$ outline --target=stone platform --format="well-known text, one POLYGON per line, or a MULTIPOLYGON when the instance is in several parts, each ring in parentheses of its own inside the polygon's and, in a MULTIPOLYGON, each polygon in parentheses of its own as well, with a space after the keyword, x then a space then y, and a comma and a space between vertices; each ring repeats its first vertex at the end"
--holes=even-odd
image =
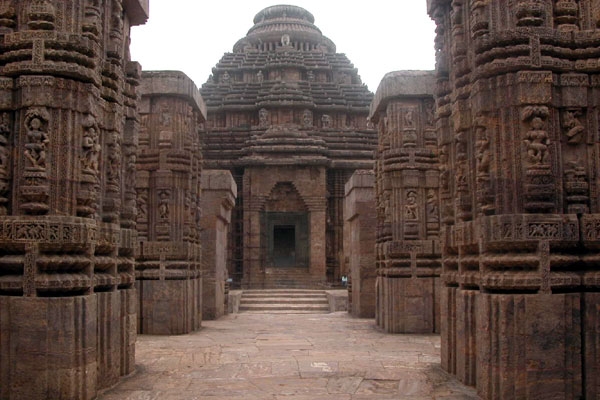
POLYGON ((440 338, 436 335, 388 335, 376 329, 373 319, 354 319, 345 312, 328 314, 299 314, 294 315, 245 313, 229 315, 217 321, 203 321, 203 330, 191 334, 178 336, 139 336, 137 344, 137 374, 100 396, 100 400, 150 400, 201 399, 214 400, 227 399, 262 400, 269 399, 320 400, 461 399, 478 399, 473 388, 466 387, 440 369, 440 338))

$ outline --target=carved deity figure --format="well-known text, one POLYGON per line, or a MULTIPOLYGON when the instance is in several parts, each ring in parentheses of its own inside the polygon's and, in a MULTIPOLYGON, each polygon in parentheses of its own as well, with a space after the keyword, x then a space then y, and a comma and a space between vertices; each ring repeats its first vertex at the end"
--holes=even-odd
POLYGON ((264 76, 262 70, 259 70, 257 74, 256 75, 256 79, 257 83, 263 83, 264 79, 264 76))
POLYGON ((537 116, 532 119, 530 129, 527 133, 526 139, 523 141, 526 145, 528 158, 531 163, 535 165, 539 165, 544 163, 546 159, 548 150, 548 146, 550 142, 548 134, 544 129, 544 122, 541 118, 537 116))
POLYGON ((440 188, 445 191, 449 191, 450 174, 449 169, 447 165, 448 159, 448 145, 444 145, 440 147, 438 156, 440 165, 440 188))
POLYGON ((414 113, 412 109, 409 109, 405 112, 404 117, 404 123, 406 127, 414 127, 414 113))
POLYGON ((118 134, 114 132, 113 138, 113 142, 111 146, 108 156, 108 160, 107 177, 109 182, 116 184, 118 184, 120 180, 121 156, 122 155, 121 151, 120 138, 118 134))
POLYGON ((27 133, 28 143, 25 144, 24 156, 29 160, 31 167, 38 169, 45 169, 46 165, 46 150, 50 141, 47 132, 43 131, 42 124, 43 126, 41 119, 37 116, 32 116, 27 123, 27 133))
POLYGON ((167 191, 161 191, 159 194, 159 206, 158 204, 159 218, 162 220, 167 220, 169 217, 169 192, 167 191))
POLYGON ((148 201, 147 197, 148 197, 144 190, 137 194, 137 212, 138 210, 137 217, 139 219, 146 219, 147 217, 147 201, 148 201))
POLYGON ((312 70, 309 70, 307 73, 307 80, 310 82, 314 82, 315 80, 315 76, 312 70))
POLYGON ((101 146, 99 143, 99 136, 96 127, 90 125, 85 131, 82 145, 84 154, 82 159, 83 169, 91 172, 96 175, 99 171, 99 161, 101 146))
POLYGON ((225 84, 229 84, 231 79, 230 76, 226 70, 222 76, 221 75, 220 83, 225 84))
POLYGON ((439 213, 437 196, 434 189, 429 189, 427 196, 426 207, 427 217, 428 221, 434 222, 435 221, 439 221, 439 213))
POLYGON ((281 38, 281 45, 285 47, 290 46, 290 36, 288 34, 284 34, 281 38))
POLYGON ((418 214, 417 193, 413 190, 408 191, 406 196, 405 213, 405 220, 418 220, 418 214))
POLYGON ((477 169, 478 173, 483 174, 488 174, 490 166, 490 143, 488 138, 485 132, 486 131, 485 127, 477 127, 477 131, 476 135, 477 139, 475 145, 476 149, 477 169))
POLYGON ((9 157, 9 147, 8 149, 9 142, 8 137, 10 133, 10 118, 8 113, 3 113, 0 119, 0 171, 6 172, 8 167, 9 157))
POLYGON ((269 123, 269 112, 267 109, 263 108, 259 110, 259 126, 262 127, 267 127, 269 123))
POLYGON ((578 118, 582 113, 578 110, 566 110, 563 115, 564 117, 563 126, 566 130, 565 135, 569 144, 576 144, 581 143, 583 136, 584 131, 584 127, 582 123, 578 118))
POLYGON ((331 118, 329 115, 325 114, 324 114, 321 119, 323 129, 324 128, 330 128, 331 126, 331 118))
POLYGON ((303 127, 307 128, 313 126, 313 113, 309 110, 304 110, 303 115, 303 127))

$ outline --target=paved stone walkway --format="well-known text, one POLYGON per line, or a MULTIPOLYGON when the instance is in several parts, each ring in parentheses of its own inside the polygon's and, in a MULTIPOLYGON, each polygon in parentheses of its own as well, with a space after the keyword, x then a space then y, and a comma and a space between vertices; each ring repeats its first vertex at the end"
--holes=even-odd
POLYGON ((241 399, 306 400, 477 399, 474 389, 464 386, 440 369, 440 338, 434 335, 388 335, 376 330, 373 320, 355 319, 342 312, 330 314, 259 314, 251 313, 233 314, 216 321, 203 321, 203 330, 189 335, 165 337, 143 335, 138 337, 136 356, 138 372, 98 398, 105 400, 190 400, 194 399, 223 400, 241 399))

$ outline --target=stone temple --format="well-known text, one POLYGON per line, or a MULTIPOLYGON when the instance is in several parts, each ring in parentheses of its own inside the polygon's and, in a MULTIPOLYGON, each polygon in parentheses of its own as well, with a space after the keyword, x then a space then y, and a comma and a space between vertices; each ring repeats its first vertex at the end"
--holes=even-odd
POLYGON ((213 69, 213 74, 201 89, 208 113, 203 140, 204 167, 208 169, 229 169, 238 185, 238 197, 233 215, 230 248, 230 276, 236 284, 248 288, 283 285, 316 286, 340 280, 342 247, 344 184, 356 169, 372 169, 377 133, 366 124, 372 96, 345 55, 337 53, 334 43, 320 32, 311 13, 299 7, 282 5, 265 8, 254 17, 254 26, 233 46, 233 52, 225 54, 213 69))
POLYGON ((600 0, 426 0, 428 13, 436 24, 436 71, 398 71, 387 73, 374 95, 362 84, 356 68, 314 24, 314 15, 299 7, 279 4, 258 12, 250 29, 217 64, 201 89, 179 71, 143 71, 129 56, 130 27, 146 22, 150 5, 145 0, 0 0, 0 400, 92 399, 135 371, 136 335, 201 335, 202 322, 239 310, 240 291, 269 288, 326 288, 348 279, 348 288, 328 305, 335 311, 345 307, 354 317, 371 318, 383 334, 441 334, 441 367, 484 399, 600 399, 600 0))

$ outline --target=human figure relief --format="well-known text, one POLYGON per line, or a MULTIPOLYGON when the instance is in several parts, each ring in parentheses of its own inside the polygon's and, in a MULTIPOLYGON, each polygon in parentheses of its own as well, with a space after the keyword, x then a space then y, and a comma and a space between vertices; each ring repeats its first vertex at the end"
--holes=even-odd
POLYGON ((84 153, 82 161, 83 169, 96 174, 99 172, 99 161, 101 146, 99 143, 99 137, 97 129, 94 125, 90 125, 85 131, 82 145, 84 153))
POLYGON ((50 141, 47 133, 43 129, 43 122, 37 115, 33 115, 28 118, 26 125, 27 127, 27 133, 28 143, 25 144, 25 148, 24 155, 30 163, 32 168, 39 169, 45 169, 46 165, 46 150, 50 141))
POLYGON ((536 116, 532 120, 530 129, 527 133, 526 138, 524 142, 526 145, 528 158, 531 163, 537 165, 544 164, 546 160, 548 149, 550 142, 547 132, 544 129, 544 122, 541 118, 536 116))
POLYGON ((162 220, 167 220, 169 217, 169 192, 167 191, 161 191, 159 194, 159 204, 158 208, 159 214, 159 218, 162 220))
POLYGON ((415 190, 410 190, 407 194, 406 200, 407 202, 405 206, 405 216, 406 220, 418 220, 418 213, 417 194, 415 190))

